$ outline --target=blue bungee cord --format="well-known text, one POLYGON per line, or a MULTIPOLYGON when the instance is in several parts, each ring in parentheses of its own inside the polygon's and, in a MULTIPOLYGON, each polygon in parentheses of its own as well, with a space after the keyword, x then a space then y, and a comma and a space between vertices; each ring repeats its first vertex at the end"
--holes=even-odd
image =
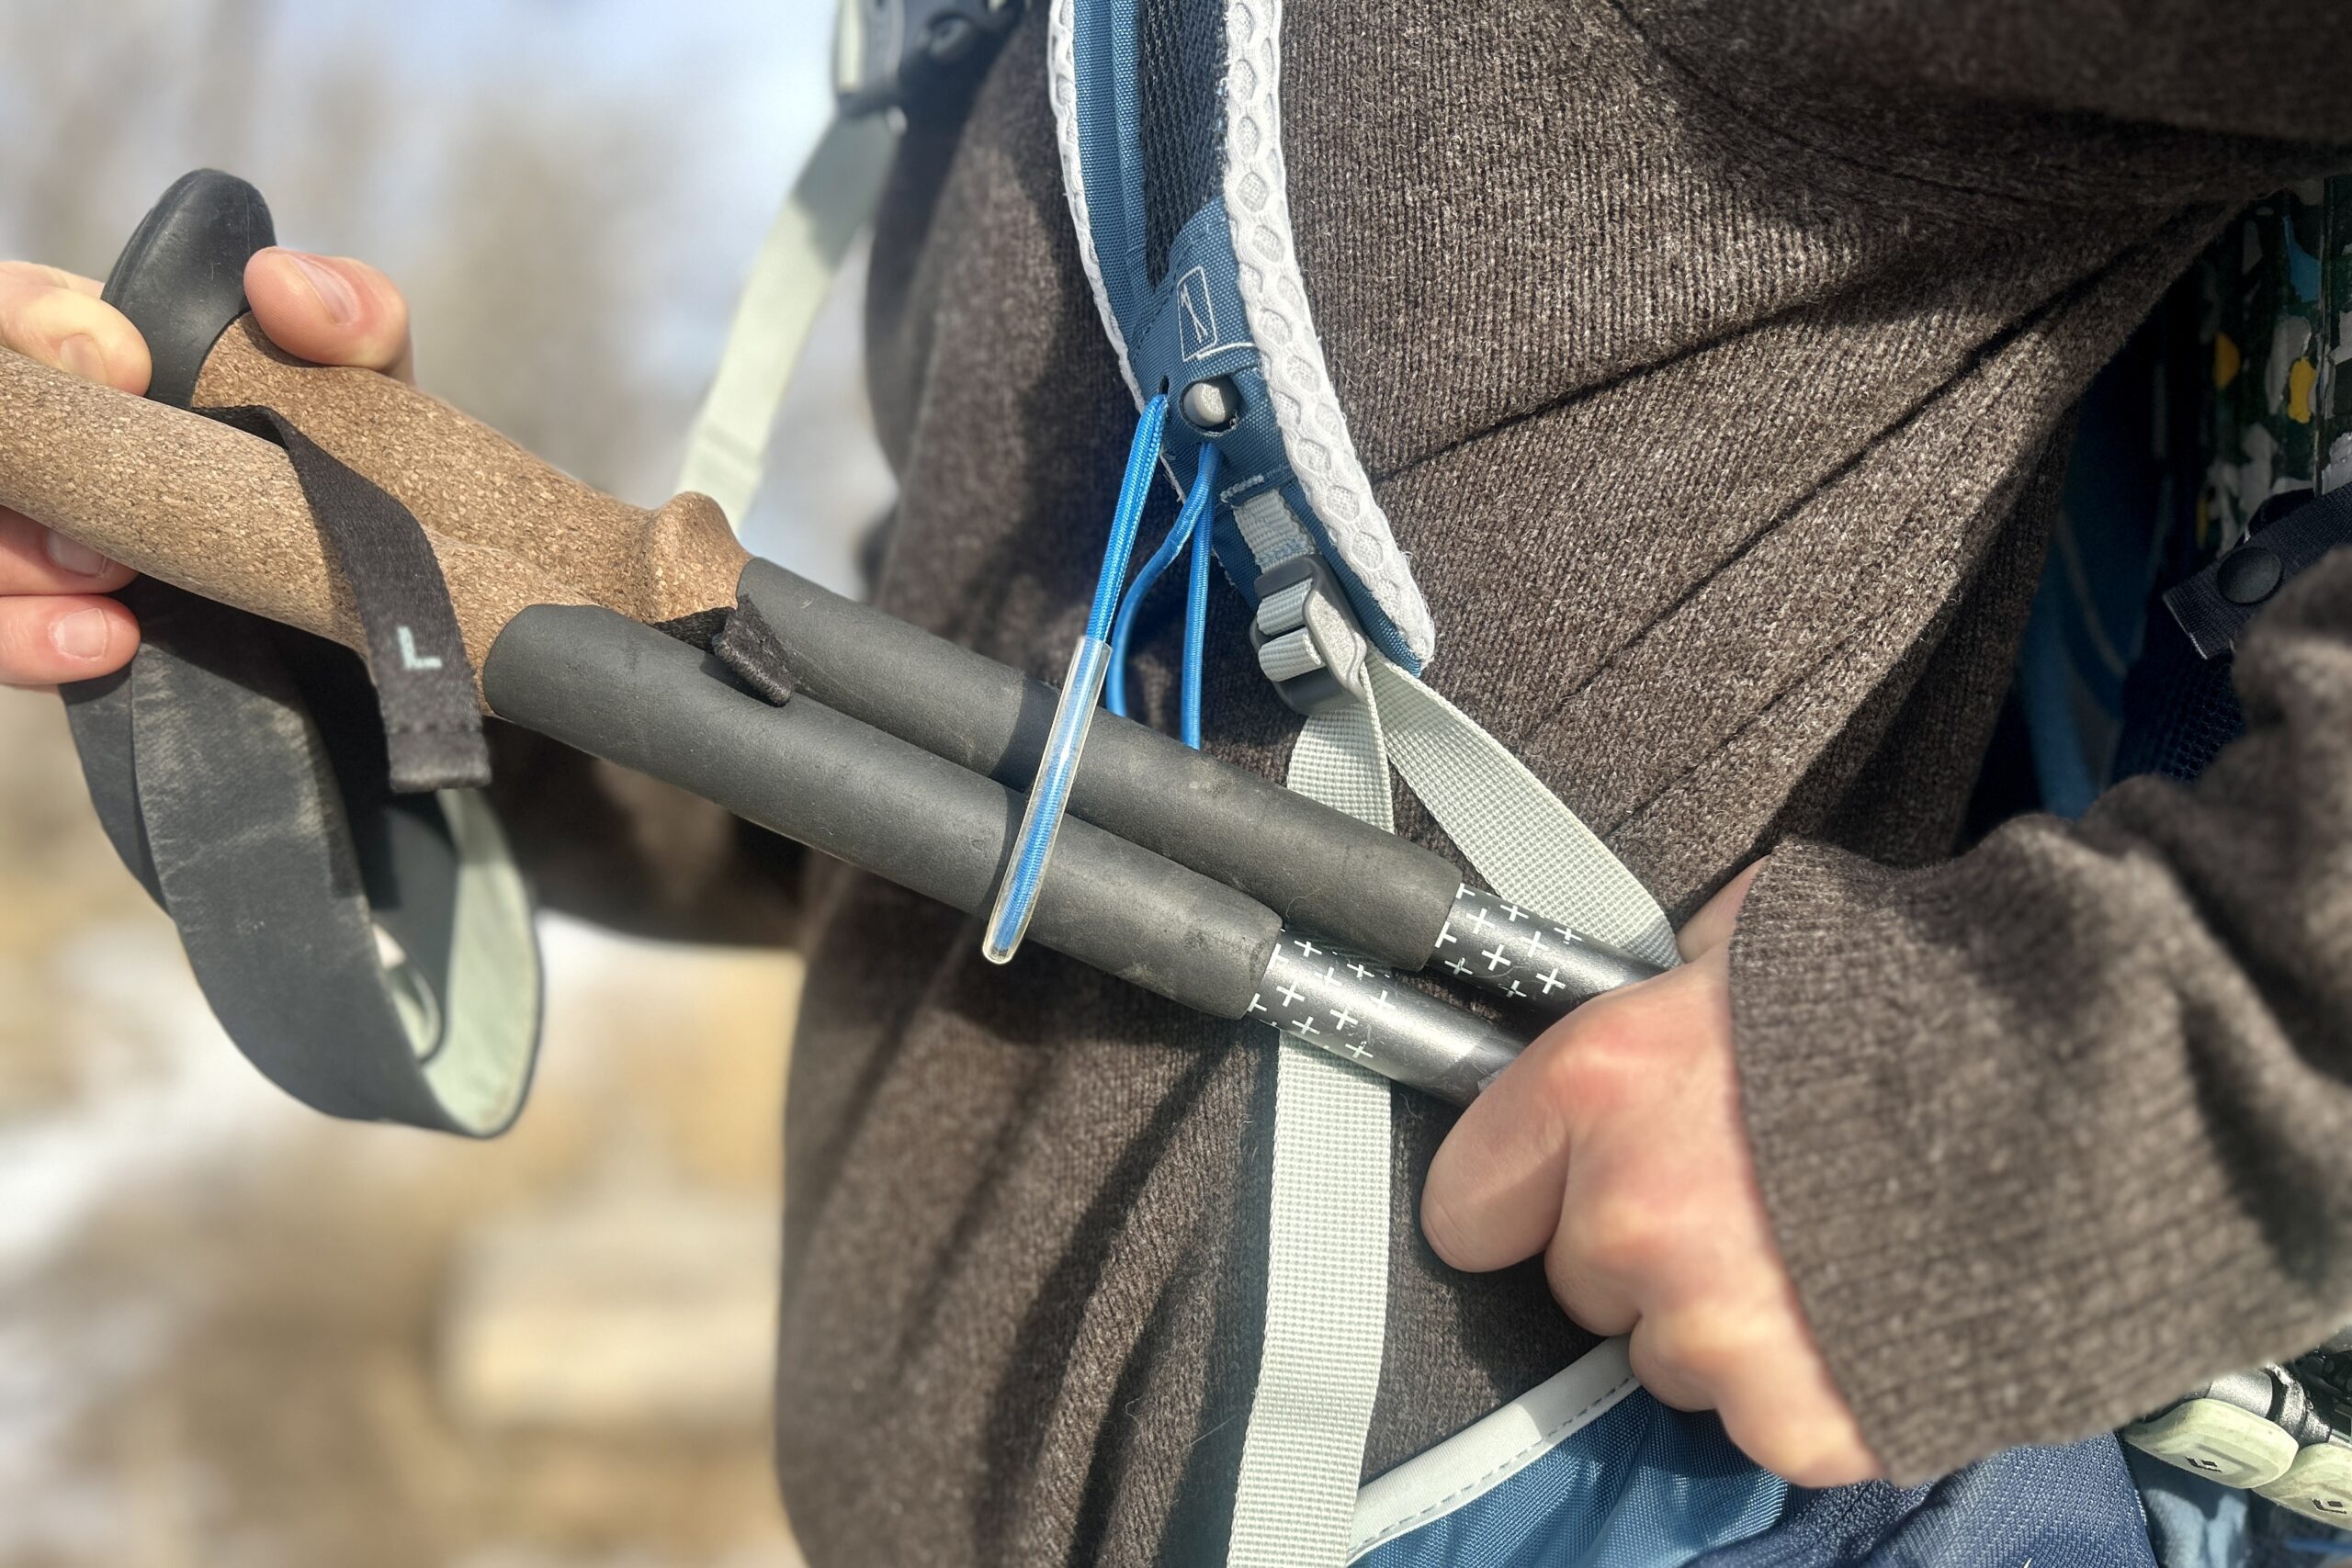
POLYGON ((1123 596, 1111 639, 1111 661, 1105 683, 1104 705, 1114 715, 1126 717, 1125 680, 1130 638, 1144 599, 1188 541, 1192 546, 1181 682, 1180 732, 1184 744, 1197 750, 1201 744, 1201 683, 1211 550, 1211 528, 1206 519, 1213 501, 1218 464, 1217 448, 1204 442, 1201 446, 1195 476, 1175 524, 1123 596))
POLYGON ((1112 654, 1109 640, 1142 513, 1162 446, 1167 409, 1166 394, 1152 397, 1143 409, 1132 443, 1084 634, 1074 649, 1010 863, 983 935, 982 953, 990 963, 1006 964, 1017 950, 1033 916, 1043 874, 1063 818, 1070 784, 1092 715, 1100 701, 1112 654))
POLYGON ((1216 447, 1204 442, 1193 487, 1188 494, 1184 510, 1193 514, 1184 646, 1181 682, 1180 729, 1184 745, 1198 750, 1202 746, 1202 690, 1213 534, 1211 513, 1218 460, 1216 447))

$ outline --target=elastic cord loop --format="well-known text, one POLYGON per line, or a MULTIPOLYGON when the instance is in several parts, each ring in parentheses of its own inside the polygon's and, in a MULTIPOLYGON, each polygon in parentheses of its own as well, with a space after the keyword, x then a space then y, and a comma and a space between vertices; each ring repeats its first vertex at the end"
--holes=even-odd
MULTIPOLYGON (((1219 461, 1216 447, 1204 444, 1194 479, 1176 522, 1123 595, 1110 639, 1112 657, 1105 682, 1104 704, 1111 713, 1127 718, 1125 680, 1131 637, 1145 598, 1189 541, 1195 546, 1192 570, 1199 583, 1188 597, 1184 668, 1193 674, 1193 700, 1197 708, 1197 665, 1204 641, 1204 630, 1200 624, 1205 613, 1208 529, 1204 526, 1219 461)), ((1187 743, 1197 747, 1197 722, 1187 735, 1187 743)))
POLYGON ((1193 514, 1180 710, 1180 733, 1184 744, 1197 750, 1202 747, 1202 690, 1213 534, 1209 514, 1219 460, 1216 446, 1204 445, 1194 484, 1187 498, 1185 511, 1193 514))
POLYGON ((1032 919, 1093 710, 1101 700, 1111 652, 1108 641, 1164 434, 1166 397, 1155 396, 1143 409, 1131 446, 1085 632, 1077 645, 1060 693, 1044 755, 1032 784, 1015 847, 983 933, 982 953, 990 963, 1008 963, 1017 951, 1032 919))
POLYGON ((1109 640, 1151 480, 1159 462, 1164 433, 1167 399, 1164 393, 1152 398, 1143 409, 1131 446, 1084 635, 1099 642, 1109 640))

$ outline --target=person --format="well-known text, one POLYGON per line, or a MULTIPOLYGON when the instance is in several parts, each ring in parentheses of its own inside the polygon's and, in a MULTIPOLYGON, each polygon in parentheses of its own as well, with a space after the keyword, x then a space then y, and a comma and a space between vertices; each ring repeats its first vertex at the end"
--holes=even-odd
MULTIPOLYGON (((1998 1450, 2110 1428, 2223 1371, 2317 1344, 2352 1304, 2352 552, 2313 567, 2258 618, 2235 663, 2250 728, 2198 786, 2126 782, 2075 824, 2028 817, 1955 853, 2048 538, 2073 403, 2228 216, 2267 190, 2352 165, 2352 129, 2320 4, 2176 5, 2152 18, 2048 0, 1858 8, 1804 0, 1524 0, 1412 13, 1347 0, 1283 18, 1292 213, 1326 351, 1374 485, 1438 618, 1443 689, 1554 786, 1685 920, 1683 968, 1570 1014, 1464 1113, 1397 1098, 1396 1226, 1387 1354, 1364 1469, 1394 1466, 1621 1331, 1645 1385, 1670 1404, 1714 1409, 1748 1455, 1805 1486, 1929 1476, 1998 1450)), ((818 1563, 1206 1560, 1216 1556, 1251 1391, 1265 1241, 1269 1051, 1043 952, 1004 975, 979 961, 968 920, 871 879, 815 866, 760 872, 810 956, 789 1105, 777 1461, 797 1529, 818 1563)), ((889 611, 1050 680, 1082 615, 1133 411, 1095 316, 1059 186, 1042 10, 1023 19, 975 91, 910 110, 869 271, 869 391, 901 489, 877 595, 889 611)), ((657 858, 676 911, 748 875, 733 839, 566 834, 571 822, 675 809, 507 737, 500 766, 519 842, 581 899, 639 914, 614 863, 657 858)), ((0 680, 48 684, 118 668, 136 641, 117 569, 13 516, 0 525, 0 680)), ((300 358, 411 373, 401 296, 362 262, 272 250, 245 279, 263 330, 300 358)), ((17 263, 0 270, 0 343, 136 392, 145 353, 88 280, 17 263)), ((1258 677, 1231 595, 1212 612, 1211 749, 1275 772, 1295 723, 1258 677)), ((1145 716, 1168 717, 1177 632, 1164 622, 1139 650, 1145 716)))

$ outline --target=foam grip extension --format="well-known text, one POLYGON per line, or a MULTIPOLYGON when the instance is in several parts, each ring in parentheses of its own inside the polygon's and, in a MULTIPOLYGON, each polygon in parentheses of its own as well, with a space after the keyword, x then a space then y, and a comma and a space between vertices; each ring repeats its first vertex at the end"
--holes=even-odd
MULTIPOLYGON (((778 708, 739 688, 725 670, 696 649, 599 609, 536 608, 509 626, 483 670, 494 713, 572 747, 675 784, 775 832, 968 913, 987 908, 1015 841, 1023 802, 1015 791, 800 696, 778 708)), ((1238 892, 1075 818, 1065 825, 1043 886, 1031 933, 1032 941, 1215 1017, 1239 1018, 1249 1010, 1280 931, 1275 914, 1238 892)))

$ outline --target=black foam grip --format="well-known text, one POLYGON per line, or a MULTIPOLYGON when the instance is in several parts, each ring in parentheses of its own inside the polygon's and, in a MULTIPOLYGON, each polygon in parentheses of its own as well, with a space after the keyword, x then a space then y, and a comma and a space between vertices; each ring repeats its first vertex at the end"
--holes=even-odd
MULTIPOLYGON (((1068 805, 1072 815, 1250 895, 1286 920, 1397 967, 1418 970, 1429 961, 1462 883, 1459 869, 1446 858, 1155 731, 1105 713, 1093 719, 1068 805)), ((769 561, 753 560, 739 581, 739 597, 759 608, 802 693, 928 751, 1018 789, 1034 779, 1056 704, 1054 690, 986 657, 823 589, 769 561)))
POLYGON ((242 282, 245 263, 254 253, 276 243, 271 214, 259 192, 247 182, 218 170, 200 169, 179 177, 146 215, 115 262, 102 297, 126 315, 144 336, 153 365, 147 397, 177 407, 188 407, 205 359, 223 332, 248 309, 242 282))
MULTIPOLYGON (((1024 797, 1010 788, 799 694, 779 708, 745 691, 718 659, 602 607, 540 605, 525 610, 500 633, 482 669, 483 692, 497 715, 573 747, 681 786, 771 830, 969 913, 986 909, 1017 839, 1024 797)), ((1244 895, 1081 820, 1065 821, 1028 931, 1033 941, 1204 1012, 1236 1019, 1247 1012, 1280 929, 1275 914, 1244 895)))

